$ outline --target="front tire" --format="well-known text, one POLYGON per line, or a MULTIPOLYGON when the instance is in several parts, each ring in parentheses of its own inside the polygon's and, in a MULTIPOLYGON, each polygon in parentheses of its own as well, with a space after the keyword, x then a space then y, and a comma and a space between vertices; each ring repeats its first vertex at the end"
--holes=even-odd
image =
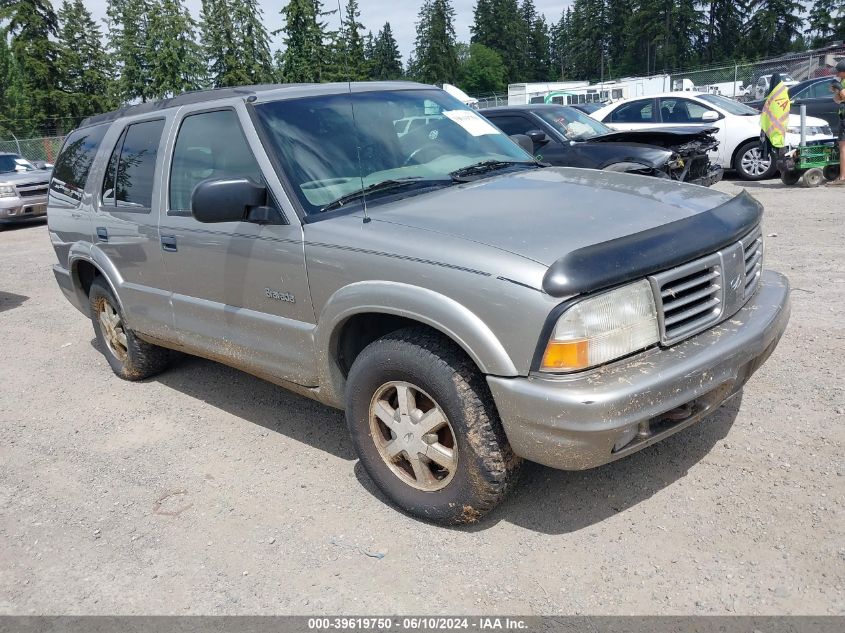
POLYGON ((757 181, 772 178, 777 168, 774 156, 770 153, 767 160, 762 158, 761 145, 759 141, 755 140, 743 144, 736 153, 733 166, 739 178, 748 181, 757 181))
POLYGON ((169 350, 140 340, 133 331, 126 326, 123 313, 119 305, 107 284, 99 277, 93 281, 89 293, 90 313, 98 344, 115 374, 124 380, 135 381, 146 379, 161 372, 168 366, 171 357, 169 350))
POLYGON ((347 381, 346 416, 351 436, 362 465, 379 489, 398 507, 417 518, 447 524, 473 523, 501 502, 516 481, 521 460, 512 453, 484 378, 469 358, 448 339, 422 328, 410 328, 392 333, 368 345, 355 360, 347 381))

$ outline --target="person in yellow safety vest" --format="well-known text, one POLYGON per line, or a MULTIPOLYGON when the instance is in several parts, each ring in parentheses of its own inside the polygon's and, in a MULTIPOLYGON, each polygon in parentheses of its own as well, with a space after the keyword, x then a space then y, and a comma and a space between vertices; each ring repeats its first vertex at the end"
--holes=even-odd
POLYGON ((788 88, 783 82, 779 73, 774 73, 770 80, 770 89, 763 107, 760 122, 762 131, 761 135, 762 153, 764 158, 768 156, 770 148, 775 150, 784 147, 788 124, 790 108, 790 102, 788 88))
POLYGON ((845 59, 840 59, 835 67, 837 81, 831 82, 831 90, 835 102, 839 104, 838 111, 839 121, 838 138, 840 163, 839 166, 839 178, 828 183, 829 185, 840 186, 845 186, 845 89, 842 88, 845 81, 845 59))

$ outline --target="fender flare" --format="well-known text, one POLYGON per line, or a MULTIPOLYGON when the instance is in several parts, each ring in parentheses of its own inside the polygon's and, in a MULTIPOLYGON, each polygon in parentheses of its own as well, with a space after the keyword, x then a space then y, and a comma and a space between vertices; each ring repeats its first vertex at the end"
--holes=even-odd
POLYGON ((517 376, 518 372, 511 358, 498 338, 480 317, 452 298, 432 290, 404 283, 385 281, 363 281, 344 286, 331 296, 320 312, 315 333, 315 347, 318 358, 323 358, 321 388, 332 389, 333 393, 324 395, 341 402, 345 380, 333 359, 342 327, 349 318, 361 313, 380 313, 405 317, 429 326, 443 333, 463 349, 484 374, 503 376, 517 376))
POLYGON ((78 242, 72 245, 68 255, 68 266, 75 289, 78 295, 83 301, 82 305, 88 304, 88 299, 82 288, 78 273, 78 264, 83 261, 93 266, 105 281, 119 305, 121 312, 123 312, 123 306, 121 298, 117 290, 123 283, 123 279, 114 265, 100 249, 89 243, 78 242))

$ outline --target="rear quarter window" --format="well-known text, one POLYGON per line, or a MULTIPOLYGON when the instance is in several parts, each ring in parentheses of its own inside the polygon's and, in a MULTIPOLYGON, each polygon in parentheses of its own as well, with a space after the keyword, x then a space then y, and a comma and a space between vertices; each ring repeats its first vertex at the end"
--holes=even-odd
POLYGON ((105 135, 109 128, 109 124, 105 124, 72 132, 67 138, 55 164, 50 185, 50 198, 58 197, 63 201, 77 204, 81 201, 91 167, 105 135))

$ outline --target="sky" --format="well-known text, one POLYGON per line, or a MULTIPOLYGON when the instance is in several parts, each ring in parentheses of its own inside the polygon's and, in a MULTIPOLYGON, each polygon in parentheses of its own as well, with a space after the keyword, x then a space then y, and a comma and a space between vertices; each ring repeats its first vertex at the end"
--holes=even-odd
MULTIPOLYGON (((359 0, 361 19, 366 31, 371 30, 374 35, 389 21, 403 56, 403 63, 407 61, 408 54, 412 49, 415 36, 415 24, 422 0, 359 0)), ((470 28, 473 18, 473 10, 477 0, 453 0, 456 16, 455 24, 458 40, 466 42, 470 39, 470 28)), ((265 24, 270 32, 282 28, 282 19, 279 13, 280 9, 287 4, 286 0, 258 0, 264 12, 265 24)), ((546 16, 548 23, 557 22, 566 6, 570 4, 570 0, 534 0, 537 10, 546 16)), ((86 6, 97 20, 105 19, 108 0, 83 0, 86 6)), ((201 0, 182 0, 197 19, 199 15, 201 0)), ((338 0, 324 0, 324 7, 328 10, 335 8, 338 0)), ((274 39, 273 49, 280 48, 282 42, 279 37, 274 39)), ((60 0, 54 0, 54 6, 60 5, 60 0)), ((345 6, 347 0, 340 0, 341 6, 345 6)), ((329 20, 337 20, 336 16, 332 16, 329 20)))

